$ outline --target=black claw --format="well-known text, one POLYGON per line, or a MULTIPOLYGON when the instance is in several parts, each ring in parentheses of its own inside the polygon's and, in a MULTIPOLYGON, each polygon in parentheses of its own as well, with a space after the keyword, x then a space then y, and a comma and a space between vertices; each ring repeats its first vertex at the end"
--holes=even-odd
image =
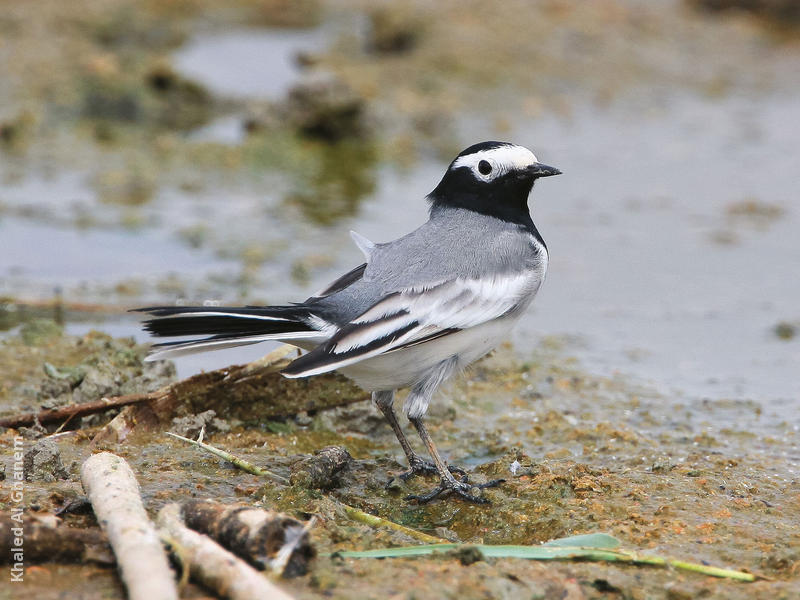
POLYGON ((465 475, 462 481, 452 481, 444 480, 433 490, 426 494, 418 495, 414 494, 406 496, 405 499, 409 501, 415 501, 420 504, 423 504, 431 501, 442 495, 454 494, 463 499, 478 504, 490 504, 489 500, 481 496, 476 496, 469 492, 476 488, 482 490, 488 488, 498 486, 506 481, 503 479, 498 479, 480 484, 471 484, 467 481, 469 477, 465 475))
POLYGON ((418 495, 414 494, 407 495, 404 499, 407 501, 415 501, 420 504, 423 504, 429 502, 445 492, 448 489, 442 485, 440 485, 433 490, 427 494, 418 495))
MULTIPOLYGON (((434 464, 431 462, 417 457, 416 460, 410 460, 410 469, 396 476, 404 482, 417 475, 437 474, 438 472, 434 464)), ((448 469, 450 473, 464 476, 466 475, 466 471, 458 466, 448 465, 448 469)))
POLYGON ((483 489, 493 487, 497 487, 502 484, 506 482, 506 480, 504 479, 497 479, 495 480, 491 480, 488 482, 483 484, 479 484, 480 489, 483 489))
POLYGON ((397 477, 404 482, 418 475, 436 474, 437 470, 433 464, 424 461, 413 466, 409 469, 398 475, 397 477))

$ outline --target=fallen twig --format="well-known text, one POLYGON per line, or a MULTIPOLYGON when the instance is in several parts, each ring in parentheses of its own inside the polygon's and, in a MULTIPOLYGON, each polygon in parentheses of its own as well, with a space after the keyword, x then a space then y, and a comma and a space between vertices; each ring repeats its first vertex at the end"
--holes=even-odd
POLYGON ((252 410, 257 410, 259 420, 293 415, 302 412, 334 407, 365 400, 369 396, 342 376, 334 373, 322 375, 311 381, 286 379, 278 372, 290 362, 289 356, 297 349, 284 345, 263 357, 245 365, 237 365, 198 374, 162 387, 152 392, 103 398, 83 403, 8 416, 0 418, 0 427, 14 428, 63 421, 62 426, 75 418, 103 412, 114 408, 127 407, 94 437, 95 442, 121 442, 137 427, 151 428, 170 424, 179 407, 187 407, 194 413, 214 407, 221 418, 229 417, 220 408, 219 398, 225 397, 225 408, 236 418, 249 417, 252 410))
MULTIPOLYGON (((438 543, 446 540, 415 530, 365 512, 341 502, 336 501, 350 518, 374 527, 385 527, 402 533, 418 540, 430 543, 438 543)), ((192 440, 167 431, 170 436, 195 445, 219 457, 252 474, 276 478, 287 484, 290 483, 285 478, 262 469, 243 459, 199 441, 192 440)))
POLYGON ((133 394, 101 399, 84 403, 67 405, 50 409, 44 409, 37 412, 31 412, 0 418, 0 427, 16 428, 26 426, 30 426, 36 423, 45 424, 77 417, 81 417, 106 411, 114 408, 121 407, 157 399, 158 391, 153 393, 133 394))
POLYGON ((246 460, 235 456, 225 451, 205 443, 199 440, 193 440, 171 432, 164 432, 169 436, 194 445, 206 451, 227 461, 246 472, 259 476, 268 477, 286 485, 290 484, 288 479, 272 472, 261 468, 246 460))
MULTIPOLYGON (((15 530, 21 528, 24 533, 24 562, 32 564, 43 562, 93 562, 112 565, 115 561, 106 535, 99 528, 74 528, 61 525, 61 519, 52 514, 41 514, 31 513, 26 515, 22 523, 15 521, 8 515, 0 515, 0 547, 14 550, 15 530)), ((13 552, 3 552, 0 556, 0 562, 13 562, 13 552)))
POLYGON ((264 357, 245 365, 237 365, 198 374, 159 389, 146 401, 125 409, 95 436, 94 442, 121 442, 136 429, 152 429, 168 426, 179 411, 197 413, 213 408, 220 419, 234 418, 244 421, 257 421, 339 406, 368 399, 368 394, 340 375, 332 372, 309 379, 287 379, 278 372, 290 362, 289 355, 296 350, 290 346, 282 346, 264 357))
POLYGON ((385 527, 404 534, 415 539, 432 544, 437 544, 447 541, 442 539, 407 527, 380 517, 367 513, 356 508, 339 502, 349 518, 374 527, 385 527))
POLYGON ((82 484, 90 500, 99 524, 106 533, 116 558, 121 577, 127 589, 130 600, 177 600, 178 596, 176 585, 163 548, 153 525, 148 518, 141 501, 139 486, 132 471, 124 459, 108 452, 91 455, 83 464, 81 471, 82 484))
POLYGON ((181 518, 179 504, 168 504, 160 510, 157 519, 162 539, 173 548, 191 577, 221 596, 235 600, 292 600, 290 596, 267 579, 252 567, 223 548, 211 539, 186 527, 181 518))

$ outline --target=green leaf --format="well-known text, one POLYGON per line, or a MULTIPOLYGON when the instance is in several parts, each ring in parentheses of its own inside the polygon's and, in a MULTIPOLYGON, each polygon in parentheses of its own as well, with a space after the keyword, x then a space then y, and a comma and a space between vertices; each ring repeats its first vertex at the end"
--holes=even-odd
POLYGON ((566 547, 542 545, 538 546, 463 544, 430 544, 426 545, 399 547, 360 551, 344 551, 337 553, 340 557, 351 558, 388 558, 422 556, 437 553, 441 553, 468 547, 473 547, 479 550, 485 557, 504 558, 520 558, 541 560, 570 559, 581 558, 599 560, 621 560, 620 556, 615 553, 596 548, 566 547))
POLYGON ((537 560, 580 560, 618 562, 665 567, 669 566, 680 569, 692 571, 712 576, 753 582, 758 576, 748 573, 655 556, 642 556, 630 551, 619 549, 620 542, 612 536, 604 533, 595 533, 568 537, 555 540, 537 546, 468 544, 446 543, 377 549, 364 551, 342 551, 334 554, 343 558, 388 558, 421 556, 473 547, 480 551, 486 558, 521 558, 537 560))
MULTIPOLYGON (((522 558, 544 560, 571 558, 589 558, 597 556, 597 551, 608 550, 619 547, 619 541, 609 534, 596 533, 557 539, 538 546, 509 545, 463 544, 452 543, 430 544, 417 546, 399 547, 362 551, 346 551, 338 553, 341 557, 364 558, 382 558, 420 556, 440 552, 446 552, 466 547, 476 547, 485 557, 522 558)), ((610 553, 606 560, 620 560, 610 553)))
POLYGON ((469 544, 445 543, 403 547, 397 547, 363 551, 346 551, 338 553, 341 557, 383 558, 426 555, 438 552, 446 552, 468 546, 478 548, 486 557, 512 557, 544 560, 558 558, 569 558, 593 555, 595 550, 607 550, 617 548, 620 544, 617 539, 610 535, 602 533, 595 533, 568 537, 554 540, 538 546, 469 544))

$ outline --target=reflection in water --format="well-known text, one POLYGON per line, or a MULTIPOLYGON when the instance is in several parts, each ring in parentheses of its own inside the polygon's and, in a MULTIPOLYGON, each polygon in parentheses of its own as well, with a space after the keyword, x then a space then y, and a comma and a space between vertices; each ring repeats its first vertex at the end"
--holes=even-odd
POLYGON ((313 152, 309 153, 310 160, 303 165, 303 170, 295 173, 292 182, 292 190, 285 199, 287 204, 299 207, 304 217, 316 224, 329 225, 343 218, 355 215, 361 201, 373 193, 376 185, 375 171, 377 156, 374 146, 363 141, 346 141, 333 144, 313 143, 313 152))
POLYGON ((207 122, 212 115, 213 96, 201 85, 179 75, 167 66, 158 65, 142 75, 119 69, 106 73, 84 77, 80 84, 81 101, 79 111, 82 117, 92 122, 98 141, 107 142, 114 141, 117 136, 115 126, 125 124, 161 129, 184 130, 195 128, 207 122))

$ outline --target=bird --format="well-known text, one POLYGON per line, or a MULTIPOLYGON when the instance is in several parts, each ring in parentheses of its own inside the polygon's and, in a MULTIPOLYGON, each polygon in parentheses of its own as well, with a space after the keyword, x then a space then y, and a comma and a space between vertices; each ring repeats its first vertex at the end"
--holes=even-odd
POLYGON ((306 351, 281 371, 288 378, 308 377, 337 370, 366 390, 391 427, 408 460, 409 469, 400 475, 404 481, 416 475, 435 474, 440 483, 428 493, 407 495, 406 500, 424 503, 440 497, 459 497, 471 503, 489 503, 482 490, 502 484, 502 479, 473 485, 465 471, 444 461, 425 426, 424 418, 435 391, 446 381, 504 341, 544 283, 550 254, 532 219, 528 200, 537 179, 561 174, 561 170, 541 163, 530 149, 508 142, 487 141, 470 146, 457 155, 427 199, 430 203, 428 220, 412 232, 387 243, 375 243, 352 231, 350 237, 364 255, 364 261, 303 302, 277 306, 154 306, 133 310, 150 315, 143 327, 155 337, 195 337, 153 345, 148 361, 277 339, 306 351), (393 408, 396 390, 409 389, 402 409, 421 439, 432 461, 425 460, 412 449, 393 408))

